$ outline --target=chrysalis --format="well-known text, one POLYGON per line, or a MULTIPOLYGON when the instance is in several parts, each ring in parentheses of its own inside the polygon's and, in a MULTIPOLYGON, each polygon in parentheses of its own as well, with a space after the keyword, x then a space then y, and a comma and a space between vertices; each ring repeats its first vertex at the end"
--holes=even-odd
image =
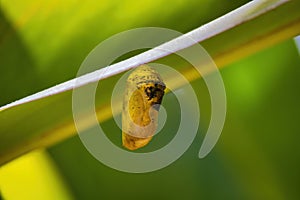
POLYGON ((155 133, 157 127, 158 121, 158 113, 161 102, 164 94, 165 86, 162 79, 156 70, 146 65, 141 65, 134 70, 129 76, 127 80, 125 93, 123 101, 122 122, 122 142, 124 147, 128 149, 133 150, 140 148, 148 144, 152 137, 155 133))

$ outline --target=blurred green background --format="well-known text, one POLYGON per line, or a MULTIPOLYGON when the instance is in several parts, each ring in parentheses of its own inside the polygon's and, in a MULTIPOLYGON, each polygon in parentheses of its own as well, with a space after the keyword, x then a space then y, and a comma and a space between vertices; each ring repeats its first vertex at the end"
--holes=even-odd
MULTIPOLYGON (((210 109, 209 97, 202 79, 195 80, 192 84, 197 94, 201 108, 201 120, 198 134, 192 145, 182 157, 166 168, 146 174, 130 174, 114 170, 104 165, 91 156, 76 135, 51 147, 43 154, 48 160, 40 160, 41 164, 35 166, 42 171, 26 171, 25 163, 15 166, 13 171, 2 168, 3 172, 11 175, 7 178, 0 179, 2 198, 7 199, 15 198, 9 191, 7 179, 11 179, 12 193, 39 193, 38 186, 30 183, 35 174, 29 174, 25 181, 19 173, 35 173, 42 178, 37 184, 48 184, 46 177, 55 171, 57 178, 51 181, 58 187, 49 188, 49 194, 64 193, 56 198, 66 199, 275 199, 300 199, 300 144, 299 126, 300 100, 300 59, 294 41, 291 39, 226 66, 221 71, 227 93, 228 109, 224 130, 214 150, 204 159, 198 159, 198 152, 206 129, 209 123, 210 109), (51 170, 45 165, 52 165, 51 170)), ((1 67, 0 80, 0 105, 4 105, 13 101, 75 77, 77 71, 84 58, 97 44, 114 34, 133 28, 146 26, 163 27, 172 29, 185 33, 222 15, 246 3, 248 1, 184 1, 180 0, 168 1, 90 1, 82 2, 73 0, 61 1, 22 1, 0 0, 0 63, 1 67)), ((117 143, 121 133, 112 119, 102 123, 107 131, 112 133, 109 137, 117 143)), ((159 146, 167 142, 170 138, 166 131, 153 140, 154 145, 159 146)), ((163 100, 165 106, 177 106, 171 94, 163 100)), ((168 122, 176 122, 178 114, 169 114, 168 122)), ((168 123, 168 130, 175 129, 168 123)))

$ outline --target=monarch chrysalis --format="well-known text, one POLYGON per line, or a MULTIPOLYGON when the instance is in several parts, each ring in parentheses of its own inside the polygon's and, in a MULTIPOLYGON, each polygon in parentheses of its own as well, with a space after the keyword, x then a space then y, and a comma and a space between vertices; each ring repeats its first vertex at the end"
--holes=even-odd
POLYGON ((122 140, 123 146, 130 150, 134 150, 144 146, 149 143, 155 133, 157 127, 158 121, 158 115, 159 107, 161 103, 164 93, 165 85, 162 79, 156 70, 146 65, 141 65, 134 70, 129 76, 126 83, 126 88, 123 101, 122 122, 122 140))

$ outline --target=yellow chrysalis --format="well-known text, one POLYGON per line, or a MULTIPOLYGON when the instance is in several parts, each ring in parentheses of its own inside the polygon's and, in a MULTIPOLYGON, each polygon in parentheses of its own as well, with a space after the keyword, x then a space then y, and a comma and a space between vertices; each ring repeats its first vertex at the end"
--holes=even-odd
POLYGON ((123 101, 122 122, 122 142, 124 147, 131 150, 134 150, 142 147, 149 143, 155 133, 157 127, 158 121, 158 113, 161 102, 164 94, 165 86, 162 79, 156 70, 146 65, 141 65, 134 70, 129 76, 127 80, 125 93, 123 101))

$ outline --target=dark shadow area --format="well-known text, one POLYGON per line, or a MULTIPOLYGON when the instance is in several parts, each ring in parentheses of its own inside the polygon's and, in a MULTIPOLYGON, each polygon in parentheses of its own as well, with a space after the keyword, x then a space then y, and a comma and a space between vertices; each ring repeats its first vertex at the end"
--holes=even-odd
POLYGON ((34 62, 24 44, 21 38, 13 26, 9 21, 2 10, 0 8, 0 67, 0 89, 1 93, 0 98, 0 106, 4 105, 11 102, 19 99, 35 92, 36 92, 39 87, 39 79, 34 66, 34 62))

